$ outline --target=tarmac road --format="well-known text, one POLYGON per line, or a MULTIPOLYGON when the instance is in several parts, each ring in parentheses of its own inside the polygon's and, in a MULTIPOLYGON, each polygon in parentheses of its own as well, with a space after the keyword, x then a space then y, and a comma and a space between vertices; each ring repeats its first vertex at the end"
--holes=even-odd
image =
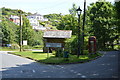
POLYGON ((0 51, 0 55, 3 57, 0 57, 2 60, 2 64, 0 64, 1 67, 0 72, 2 72, 2 78, 118 78, 118 62, 119 62, 118 58, 118 54, 120 54, 120 52, 118 51, 102 52, 101 53, 105 54, 101 57, 95 60, 85 63, 79 64, 75 64, 59 65, 49 65, 38 63, 29 59, 23 58, 15 55, 9 54, 5 51, 0 51))

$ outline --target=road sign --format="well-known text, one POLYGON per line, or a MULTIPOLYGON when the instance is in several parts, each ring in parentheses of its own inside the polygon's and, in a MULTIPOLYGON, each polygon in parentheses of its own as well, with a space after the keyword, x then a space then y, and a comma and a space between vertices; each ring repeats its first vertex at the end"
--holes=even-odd
POLYGON ((23 45, 27 45, 27 40, 23 40, 23 45))
POLYGON ((62 47, 62 44, 60 43, 46 43, 46 47, 62 47))

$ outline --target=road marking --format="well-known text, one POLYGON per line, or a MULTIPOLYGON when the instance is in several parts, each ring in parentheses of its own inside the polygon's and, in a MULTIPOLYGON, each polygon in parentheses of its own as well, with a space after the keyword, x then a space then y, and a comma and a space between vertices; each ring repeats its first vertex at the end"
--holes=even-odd
POLYGON ((95 76, 100 74, 93 74, 95 76))
POLYGON ((48 72, 46 71, 41 71, 44 72, 48 72))
POLYGON ((22 70, 19 72, 24 73, 32 73, 30 72, 35 73, 35 70, 22 70))
POLYGON ((85 78, 87 77, 83 75, 80 77, 85 78))
POLYGON ((33 73, 35 73, 35 70, 33 70, 33 73))
POLYGON ((80 73, 76 74, 79 75, 83 75, 80 73))

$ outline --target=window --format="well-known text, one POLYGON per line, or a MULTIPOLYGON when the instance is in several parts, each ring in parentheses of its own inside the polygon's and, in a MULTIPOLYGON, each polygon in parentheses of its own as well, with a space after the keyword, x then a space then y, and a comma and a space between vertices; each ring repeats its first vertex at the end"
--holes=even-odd
POLYGON ((39 17, 36 18, 39 20, 39 17))

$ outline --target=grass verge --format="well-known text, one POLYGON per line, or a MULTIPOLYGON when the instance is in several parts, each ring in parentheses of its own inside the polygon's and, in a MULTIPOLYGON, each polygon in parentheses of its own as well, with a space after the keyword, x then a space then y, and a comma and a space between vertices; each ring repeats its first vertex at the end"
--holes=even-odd
POLYGON ((54 57, 56 56, 51 53, 49 53, 49 58, 48 56, 47 58, 48 54, 47 53, 39 52, 26 51, 24 52, 12 52, 12 54, 18 55, 24 57, 34 60, 41 63, 50 64, 69 64, 78 63, 82 63, 90 61, 95 59, 103 55, 99 53, 98 53, 90 55, 80 55, 80 56, 78 59, 76 55, 70 55, 69 53, 69 58, 58 57, 54 57))
POLYGON ((12 49, 9 47, 0 47, 0 51, 19 51, 19 49, 12 49))

